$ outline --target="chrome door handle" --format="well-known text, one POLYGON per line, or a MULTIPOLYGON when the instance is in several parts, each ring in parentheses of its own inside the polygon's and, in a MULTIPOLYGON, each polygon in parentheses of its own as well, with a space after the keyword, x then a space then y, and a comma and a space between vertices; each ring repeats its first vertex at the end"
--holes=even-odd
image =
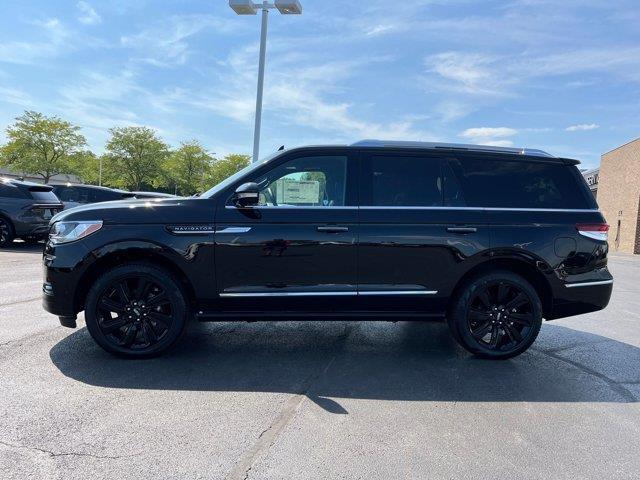
POLYGON ((318 232, 331 233, 337 233, 346 232, 350 229, 348 227, 332 226, 318 226, 317 229, 318 232))
POLYGON ((447 232, 464 234, 477 232, 477 228, 473 227, 449 227, 445 230, 447 230, 447 232))

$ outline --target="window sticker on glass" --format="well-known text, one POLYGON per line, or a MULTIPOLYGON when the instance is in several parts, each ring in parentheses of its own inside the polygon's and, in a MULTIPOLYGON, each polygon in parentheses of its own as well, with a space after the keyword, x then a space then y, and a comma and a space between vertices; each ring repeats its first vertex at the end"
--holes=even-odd
POLYGON ((298 180, 286 177, 277 181, 278 185, 277 190, 277 200, 278 204, 315 204, 319 203, 320 197, 320 182, 309 180, 298 180))

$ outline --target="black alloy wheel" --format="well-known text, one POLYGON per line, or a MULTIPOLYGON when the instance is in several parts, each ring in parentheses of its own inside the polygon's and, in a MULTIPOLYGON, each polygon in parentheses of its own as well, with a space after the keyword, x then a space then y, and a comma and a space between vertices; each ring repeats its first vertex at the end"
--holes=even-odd
POLYGON ((185 298, 178 284, 168 272, 151 265, 127 265, 110 271, 98 280, 88 295, 85 317, 89 331, 95 340, 110 353, 127 357, 150 357, 164 352, 175 343, 184 329, 187 313, 185 298))
POLYGON ((0 247, 6 247, 12 242, 14 237, 13 228, 10 222, 4 218, 0 217, 0 247))
POLYGON ((468 350, 475 354, 489 358, 510 358, 523 352, 531 345, 537 336, 542 322, 542 311, 540 301, 536 291, 527 281, 515 274, 505 272, 485 275, 471 282, 463 292, 453 310, 455 319, 450 319, 449 323, 457 340, 468 350))

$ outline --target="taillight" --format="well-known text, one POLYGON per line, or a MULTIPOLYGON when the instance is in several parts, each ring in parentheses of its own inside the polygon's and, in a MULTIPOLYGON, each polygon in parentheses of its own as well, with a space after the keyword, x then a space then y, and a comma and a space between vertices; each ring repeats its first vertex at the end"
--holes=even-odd
POLYGON ((598 224, 577 224, 576 228, 580 234, 586 237, 597 240, 602 241, 607 241, 608 237, 609 224, 600 223, 598 224))

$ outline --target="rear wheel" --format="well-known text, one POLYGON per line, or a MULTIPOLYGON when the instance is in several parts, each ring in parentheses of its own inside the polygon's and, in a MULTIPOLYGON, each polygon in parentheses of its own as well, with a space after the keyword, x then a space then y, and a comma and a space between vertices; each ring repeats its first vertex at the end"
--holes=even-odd
POLYGON ((481 357, 495 359, 504 359, 513 357, 526 351, 536 339, 542 323, 542 306, 536 290, 523 278, 518 275, 506 272, 495 272, 476 277, 466 284, 455 299, 448 319, 448 323, 454 337, 466 350, 481 357))
POLYGON ((188 315, 188 310, 184 294, 179 284, 168 271, 154 266, 143 264, 130 264, 109 271, 99 278, 88 293, 85 309, 85 318, 88 330, 96 342, 107 351, 118 356, 133 358, 146 358, 160 355, 172 347, 180 337, 184 330, 188 315))
POLYGON ((10 221, 3 217, 0 217, 0 248, 8 246, 13 241, 14 237, 14 231, 13 226, 10 221))

